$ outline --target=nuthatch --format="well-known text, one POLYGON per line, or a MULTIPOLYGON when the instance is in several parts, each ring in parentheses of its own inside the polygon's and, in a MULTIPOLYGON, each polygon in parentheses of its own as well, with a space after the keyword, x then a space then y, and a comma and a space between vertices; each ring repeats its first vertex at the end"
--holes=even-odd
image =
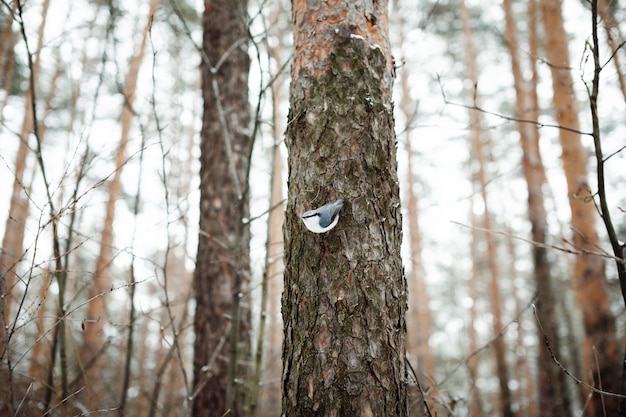
POLYGON ((329 203, 313 210, 307 211, 300 216, 306 227, 310 232, 321 234, 333 229, 337 225, 339 218, 339 214, 344 202, 343 198, 341 198, 332 203, 329 203))

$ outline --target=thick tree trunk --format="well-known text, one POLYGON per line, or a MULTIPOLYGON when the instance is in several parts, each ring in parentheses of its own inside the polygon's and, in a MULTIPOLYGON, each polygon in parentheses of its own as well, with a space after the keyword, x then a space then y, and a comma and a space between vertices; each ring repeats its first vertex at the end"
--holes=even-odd
MULTIPOLYGON (((539 132, 537 124, 518 122, 518 129, 523 154, 522 167, 528 190, 528 209, 532 239, 536 244, 532 246, 534 271, 537 293, 535 305, 537 317, 539 321, 538 334, 539 416, 544 417, 570 414, 570 399, 565 383, 565 375, 553 360, 544 341, 549 341, 553 351, 560 357, 560 343, 557 327, 551 269, 546 248, 547 215, 544 203, 543 187, 546 183, 545 174, 539 147, 539 132)), ((523 78, 519 55, 519 45, 516 24, 512 9, 512 0, 503 0, 503 6, 505 13, 507 46, 511 57, 511 64, 516 95, 515 116, 521 120, 538 120, 539 110, 534 103, 538 102, 536 95, 536 75, 530 84, 523 78)), ((534 61, 530 64, 535 75, 536 73, 534 61)), ((535 13, 529 13, 529 19, 535 19, 535 13)), ((535 22, 530 20, 532 34, 535 22)), ((535 400, 529 399, 531 403, 535 400)))
POLYGON ((242 363, 247 362, 249 346, 249 310, 240 305, 241 295, 247 292, 246 284, 250 273, 248 254, 249 232, 244 220, 248 215, 248 175, 251 140, 247 133, 250 115, 248 100, 248 74, 250 62, 247 52, 247 22, 245 1, 214 0, 205 2, 203 21, 204 30, 202 72, 202 87, 204 108, 201 138, 200 228, 194 284, 196 307, 194 326, 196 337, 194 344, 194 383, 193 414, 197 416, 242 416, 245 402, 242 396, 246 389, 239 385, 247 378, 242 363))
MULTIPOLYGON (((604 259, 587 252, 596 252, 600 244, 595 224, 596 211, 588 182, 587 162, 588 152, 582 145, 579 131, 578 106, 573 87, 573 80, 571 75, 567 33, 564 28, 560 0, 546 0, 541 2, 545 36, 545 48, 552 75, 553 89, 553 107, 558 124, 563 127, 559 131, 559 137, 562 149, 562 158, 567 184, 573 234, 573 248, 581 252, 575 258, 575 266, 572 282, 582 314, 586 339, 585 367, 587 372, 592 375, 590 383, 607 391, 617 393, 622 392, 621 379, 619 370, 622 366, 621 355, 622 351, 617 342, 615 318, 610 309, 608 284, 606 279, 604 259)), ((612 396, 601 397, 595 393, 593 399, 588 409, 587 416, 617 415, 618 399, 612 396)))
POLYGON ((287 416, 407 416, 405 353, 405 319, 407 292, 400 256, 401 220, 393 119, 392 86, 394 74, 388 38, 387 2, 346 1, 332 4, 322 3, 311 9, 309 1, 293 1, 295 57, 293 65, 287 137, 289 156, 289 199, 284 227, 285 249, 285 290, 282 303, 284 323, 283 414, 287 416), (313 234, 305 229, 298 215, 339 197, 346 200, 338 227, 325 234, 313 234))

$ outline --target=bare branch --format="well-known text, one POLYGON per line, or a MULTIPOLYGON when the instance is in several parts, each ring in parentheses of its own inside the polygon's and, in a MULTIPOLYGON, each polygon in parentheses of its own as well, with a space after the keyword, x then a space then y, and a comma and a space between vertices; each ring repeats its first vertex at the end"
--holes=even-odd
POLYGON ((591 0, 592 22, 592 44, 590 47, 592 52, 594 69, 594 73, 591 90, 589 90, 589 86, 585 83, 589 97, 590 110, 592 119, 593 130, 592 134, 595 150, 597 181, 599 204, 599 214, 603 221, 614 256, 624 304, 626 305, 626 266, 624 250, 626 246, 620 243, 613 223, 608 205, 606 190, 605 165, 605 160, 602 149, 602 144, 598 111, 598 103, 600 76, 602 68, 600 64, 600 47, 598 37, 598 29, 597 18, 598 20, 597 0, 591 0))
POLYGON ((585 132, 565 126, 551 123, 544 123, 537 121, 539 120, 524 119, 499 113, 485 109, 475 103, 471 105, 449 101, 444 90, 440 74, 437 74, 437 77, 444 103, 449 105, 461 107, 470 110, 475 110, 485 114, 497 117, 504 120, 517 122, 518 123, 524 123, 533 124, 540 128, 555 128, 583 135, 592 136, 591 132, 585 132))
POLYGON ((286 203, 286 199, 284 199, 270 207, 266 210, 259 214, 259 215, 251 217, 251 218, 246 220, 245 223, 248 224, 262 217, 285 204, 286 203))
MULTIPOLYGON (((519 236, 512 235, 507 232, 485 229, 480 227, 467 225, 456 221, 451 221, 451 223, 467 228, 477 230, 488 233, 505 236, 509 236, 517 240, 531 244, 540 247, 557 250, 558 251, 574 255, 592 255, 613 260, 626 265, 626 260, 611 255, 605 252, 596 252, 578 248, 570 249, 554 245, 551 245, 524 238, 519 236)), ((572 246, 575 246, 571 243, 572 246)))
POLYGON ((426 412, 426 417, 433 417, 433 414, 430 408, 429 404, 427 400, 427 396, 422 386, 420 381, 415 372, 409 360, 405 357, 405 363, 408 367, 408 370, 410 370, 413 377, 416 385, 419 391, 423 401, 426 412))
POLYGON ((189 399, 191 401, 195 399, 212 377, 212 370, 218 356, 227 340, 228 339, 232 324, 230 320, 227 324, 221 337, 213 351, 211 356, 208 361, 203 367, 204 372, 200 380, 197 384, 189 399))
POLYGON ((589 389, 598 394, 626 399, 626 396, 621 394, 604 391, 593 386, 574 376, 567 368, 563 366, 559 360, 555 355, 553 351, 548 337, 537 314, 536 307, 533 303, 532 307, 534 316, 544 339, 544 343, 549 352, 551 357, 555 363, 564 373, 578 384, 583 386, 589 389))

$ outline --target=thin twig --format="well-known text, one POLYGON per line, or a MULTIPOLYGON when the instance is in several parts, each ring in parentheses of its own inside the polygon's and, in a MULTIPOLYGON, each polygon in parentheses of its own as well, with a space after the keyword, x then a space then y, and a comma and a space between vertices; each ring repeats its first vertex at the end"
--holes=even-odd
POLYGON ((485 114, 494 116, 504 120, 517 122, 518 123, 524 123, 536 125, 539 128, 554 128, 579 134, 581 135, 592 136, 592 132, 585 132, 562 125, 550 123, 543 123, 536 120, 528 119, 524 119, 499 113, 485 109, 475 103, 471 105, 449 101, 445 93, 441 80, 441 76, 437 73, 437 77, 444 103, 449 105, 461 107, 470 110, 475 110, 485 114))
MULTIPOLYGON (((164 305, 173 337, 173 341, 167 356, 162 365, 160 373, 165 372, 168 362, 175 352, 183 379, 185 391, 186 405, 189 411, 192 407, 192 401, 190 398, 190 381, 183 359, 182 351, 179 340, 182 328, 187 318, 187 308, 183 308, 183 315, 178 326, 175 322, 168 287, 168 263, 170 251, 172 247, 172 234, 170 229, 172 222, 168 220, 171 218, 170 205, 170 200, 168 184, 168 173, 166 169, 167 156, 162 135, 163 130, 161 126, 160 117, 156 107, 156 98, 154 94, 157 88, 156 73, 155 75, 157 51, 154 44, 152 36, 152 24, 149 31, 149 39, 153 54, 151 72, 153 95, 151 101, 152 113, 155 120, 161 153, 161 163, 160 167, 162 180, 164 189, 164 205, 168 221, 166 223, 166 237, 167 239, 165 253, 163 255, 163 264, 160 268, 163 278, 163 282, 162 286, 165 298, 164 305)), ((155 385, 151 402, 150 415, 154 414, 158 400, 162 378, 159 376, 155 385)), ((185 300, 189 301, 191 292, 185 300)))
POLYGON ((204 387, 210 380, 213 375, 212 369, 217 359, 218 355, 221 351, 229 336, 230 331, 232 322, 229 321, 221 337, 213 351, 210 358, 207 362, 202 368, 203 373, 202 374, 200 380, 196 385, 194 390, 190 396, 189 400, 192 401, 198 396, 200 392, 204 387))
POLYGON ((410 371, 415 381, 415 383, 419 391, 423 401, 426 412, 426 417, 433 417, 433 414, 430 408, 429 404, 427 400, 427 396, 422 386, 420 381, 415 372, 409 360, 405 357, 405 363, 410 371))
POLYGON ((233 155, 231 133, 226 120, 221 98, 219 86, 217 80, 217 68, 209 68, 208 70, 211 75, 211 84, 215 98, 215 102, 218 118, 222 132, 222 134, 225 144, 225 149, 228 165, 229 174, 234 187, 237 198, 241 203, 243 196, 241 183, 235 167, 233 155))
POLYGON ((504 336, 510 327, 515 323, 519 323, 522 316, 529 308, 533 307, 535 301, 537 297, 535 294, 530 301, 526 305, 515 317, 515 318, 506 324, 499 333, 495 335, 489 340, 480 347, 476 349, 472 352, 461 362, 454 368, 449 372, 447 376, 437 383, 438 387, 446 383, 463 365, 468 364, 471 359, 487 349, 498 339, 504 336))
MULTIPOLYGON (((46 169, 43 158, 42 143, 39 131, 39 125, 37 113, 37 96, 35 87, 35 66, 33 58, 25 28, 23 6, 22 1, 17 0, 17 19, 26 50, 29 73, 28 79, 31 97, 31 105, 33 133, 36 143, 36 158, 40 170, 45 191, 52 225, 52 242, 55 265, 54 275, 59 286, 59 307, 61 314, 65 304, 63 290, 65 282, 65 275, 61 264, 60 241, 58 231, 58 221, 50 188, 50 183, 47 176, 46 169)), ((60 340, 61 392, 64 399, 67 395, 67 367, 65 347, 65 331, 64 326, 60 326, 60 340)))
MULTIPOLYGON (((471 226, 455 221, 450 222, 469 229, 475 229, 484 232, 504 236, 509 236, 517 240, 543 248, 552 249, 569 254, 576 255, 591 255, 613 260, 616 262, 621 263, 626 265, 626 260, 614 256, 607 253, 597 252, 577 248, 575 249, 570 249, 554 245, 551 245, 518 236, 505 232, 487 229, 476 226, 471 226)), ((569 243, 573 246, 573 243, 569 243)))
POLYGON ((592 134, 595 150, 597 181, 599 204, 599 213, 606 229, 608 238, 612 248, 617 269, 623 300, 626 307, 626 266, 624 250, 626 246, 620 243, 613 223, 608 205, 606 190, 605 165, 605 160, 603 154, 597 103, 598 103, 599 93, 600 76, 602 68, 600 65, 598 32, 597 27, 598 12, 597 7, 597 0, 591 0, 592 20, 592 43, 591 47, 593 59, 594 71, 591 90, 589 90, 589 86, 585 83, 589 97, 590 108, 593 130, 592 134))
POLYGON ((626 395, 605 391, 597 388, 583 381, 575 376, 564 366, 561 363, 554 353, 551 346, 549 339, 537 314, 536 307, 533 303, 532 307, 534 316, 536 320, 538 326, 543 336, 544 343, 552 359, 559 368, 569 377, 578 384, 583 386, 591 390, 595 393, 602 395, 610 396, 619 398, 626 399, 626 395))
POLYGON ((286 203, 286 199, 283 199, 266 210, 256 216, 250 218, 245 221, 243 222, 247 224, 248 224, 262 217, 276 209, 286 203))

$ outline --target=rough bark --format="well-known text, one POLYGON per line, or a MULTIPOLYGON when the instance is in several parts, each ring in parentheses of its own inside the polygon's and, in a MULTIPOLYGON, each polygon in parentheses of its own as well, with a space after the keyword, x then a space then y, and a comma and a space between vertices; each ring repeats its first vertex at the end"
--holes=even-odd
MULTIPOLYGON (((553 360, 545 344, 547 340, 555 354, 560 357, 560 343, 555 311, 555 297, 553 289, 551 268, 546 247, 547 217, 544 201, 543 189, 546 184, 545 173, 539 147, 539 132, 537 123, 518 122, 518 129, 523 156, 522 163, 522 171, 528 187, 528 213, 531 226, 531 240, 535 243, 532 247, 534 274, 536 289, 536 313, 539 323, 537 327, 539 344, 537 369, 539 388, 539 416, 544 417, 570 414, 570 399, 565 383, 565 375, 553 360)), ((503 0, 506 26, 506 42, 511 58, 511 65, 516 96, 515 115, 519 120, 538 120, 539 113, 536 89, 536 67, 533 59, 531 63, 533 77, 530 83, 523 78, 519 54, 519 45, 516 24, 512 9, 512 0, 503 0)), ((535 13, 532 9, 529 16, 530 33, 534 35, 535 13)), ((536 42, 533 36, 531 49, 536 48, 536 42)), ((534 398, 530 398, 530 403, 534 403, 534 398)))
POLYGON ((203 18, 204 36, 203 40, 202 87, 204 106, 201 136, 200 228, 196 265, 193 282, 196 304, 194 327, 196 338, 194 344, 194 385, 193 414, 205 416, 242 415, 245 402, 241 396, 246 391, 238 382, 246 379, 245 371, 240 364, 247 360, 248 341, 249 319, 245 306, 240 305, 241 294, 245 294, 249 273, 248 247, 250 234, 243 219, 248 218, 247 185, 251 139, 247 133, 249 121, 248 86, 248 74, 250 62, 247 52, 247 32, 246 1, 215 0, 206 2, 203 18))
POLYGON ((405 341, 406 284, 400 259, 401 219, 393 122, 392 85, 394 75, 388 35, 387 2, 349 1, 311 6, 307 1, 293 1, 295 58, 293 64, 289 115, 286 141, 289 152, 289 197, 284 228, 285 250, 285 289, 282 301, 284 328, 283 414, 287 416, 407 416, 405 341), (323 235, 307 232, 297 215, 304 211, 328 202, 341 196, 346 200, 338 227, 323 235))
MULTIPOLYGON (((552 75, 553 95, 553 107, 559 127, 559 138, 562 149, 562 161, 567 183, 568 198, 571 211, 571 223, 573 231, 573 247, 580 252, 575 258, 575 265, 571 280, 581 309, 586 339, 585 356, 586 373, 592 375, 589 382, 595 386, 611 392, 622 392, 620 373, 615 371, 621 368, 621 350, 617 342, 615 318, 610 309, 608 284, 606 279, 604 259, 589 252, 595 252, 600 245, 595 223, 596 212, 588 182, 587 160, 588 153, 581 143, 580 127, 578 117, 578 105, 573 86, 568 47, 568 37, 564 27, 560 0, 546 0, 541 2, 545 37, 545 51, 552 75)), ((618 398, 611 396, 601 397, 596 393, 588 408, 587 416, 618 415, 618 398)))

